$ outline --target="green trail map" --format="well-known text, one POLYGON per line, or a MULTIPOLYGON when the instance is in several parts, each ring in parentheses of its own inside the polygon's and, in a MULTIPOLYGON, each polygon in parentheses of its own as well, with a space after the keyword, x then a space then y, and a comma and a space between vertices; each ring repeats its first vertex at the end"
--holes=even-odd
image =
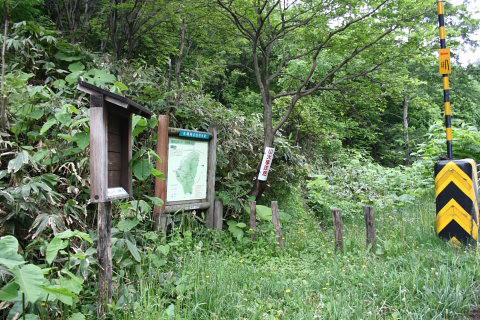
POLYGON ((206 198, 207 192, 207 178, 208 156, 208 141, 203 141, 191 140, 171 137, 169 140, 169 147, 167 187, 167 202, 183 201, 188 200, 202 199, 206 198))

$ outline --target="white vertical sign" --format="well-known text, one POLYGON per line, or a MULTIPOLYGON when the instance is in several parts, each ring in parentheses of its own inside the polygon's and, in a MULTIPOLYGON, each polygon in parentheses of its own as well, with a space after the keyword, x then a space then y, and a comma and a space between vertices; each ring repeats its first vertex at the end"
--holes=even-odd
POLYGON ((274 154, 275 148, 266 147, 265 150, 263 157, 262 163, 260 169, 259 175, 258 176, 258 180, 265 181, 267 180, 269 169, 270 171, 271 164, 273 160, 273 156, 274 154))

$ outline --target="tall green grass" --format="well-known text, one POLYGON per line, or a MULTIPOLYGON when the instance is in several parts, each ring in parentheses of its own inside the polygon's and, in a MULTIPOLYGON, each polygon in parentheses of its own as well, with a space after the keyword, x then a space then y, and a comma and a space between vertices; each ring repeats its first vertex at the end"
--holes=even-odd
POLYGON ((284 226, 287 249, 282 251, 276 247, 273 233, 264 235, 256 243, 246 240, 240 243, 234 242, 227 233, 195 239, 194 250, 185 250, 182 255, 176 257, 177 263, 172 272, 158 272, 158 276, 141 279, 138 285, 140 294, 132 309, 116 316, 122 319, 357 319, 456 319, 469 318, 478 306, 478 279, 480 275, 477 250, 473 248, 457 248, 437 238, 434 229, 435 209, 432 201, 413 205, 398 212, 376 212, 377 228, 377 250, 365 247, 365 230, 362 210, 345 228, 345 247, 343 252, 335 252, 333 242, 334 236, 331 221, 320 224, 311 217, 305 215, 292 220, 284 226))

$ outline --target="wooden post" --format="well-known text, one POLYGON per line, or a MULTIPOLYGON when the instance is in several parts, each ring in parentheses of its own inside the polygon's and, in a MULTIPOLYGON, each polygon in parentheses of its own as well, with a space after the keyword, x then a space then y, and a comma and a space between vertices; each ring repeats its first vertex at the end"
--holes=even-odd
POLYGON ((98 259, 100 267, 99 276, 98 300, 97 307, 97 314, 99 319, 103 318, 107 309, 107 305, 112 303, 112 259, 111 236, 111 227, 112 215, 111 202, 98 203, 97 231, 98 229, 98 243, 97 247, 98 253, 98 259))
POLYGON ((335 244, 336 250, 338 250, 343 251, 344 239, 343 220, 339 209, 334 209, 333 212, 333 216, 335 231, 335 244))
POLYGON ((161 198, 164 202, 162 207, 155 206, 154 211, 154 219, 155 225, 154 227, 156 231, 161 230, 166 233, 167 225, 167 217, 165 211, 165 207, 167 200, 167 191, 168 157, 169 131, 168 133, 169 125, 169 115, 160 115, 158 119, 158 136, 157 149, 156 151, 160 158, 156 164, 156 169, 160 171, 165 175, 165 179, 155 178, 155 197, 161 198))
POLYGON ((277 236, 277 241, 280 247, 283 248, 285 247, 284 239, 282 233, 281 225, 278 210, 278 203, 277 201, 273 201, 271 202, 272 216, 272 222, 275 227, 276 232, 277 236))
MULTIPOLYGON (((256 201, 252 201, 250 204, 250 229, 252 232, 251 236, 252 240, 256 240, 257 236, 256 231, 256 201)), ((273 217, 273 214, 272 215, 273 217)))
POLYGON ((214 229, 218 231, 222 231, 223 225, 223 201, 219 199, 216 199, 215 201, 214 212, 214 229))
POLYGON ((207 200, 209 203, 209 207, 207 211, 206 218, 206 224, 207 228, 214 228, 215 226, 214 212, 215 192, 215 187, 216 165, 216 156, 217 134, 217 127, 211 126, 208 131, 212 136, 209 142, 208 169, 209 168, 208 172, 207 181, 207 200))
POLYGON ((370 243, 373 251, 376 247, 376 231, 375 227, 374 208, 371 206, 365 206, 364 209, 365 218, 366 226, 366 241, 367 247, 370 243))

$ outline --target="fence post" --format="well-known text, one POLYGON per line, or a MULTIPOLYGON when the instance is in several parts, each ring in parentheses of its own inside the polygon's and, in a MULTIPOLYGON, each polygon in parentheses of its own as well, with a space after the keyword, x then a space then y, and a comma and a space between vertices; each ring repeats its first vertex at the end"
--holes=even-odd
POLYGON ((282 233, 281 225, 278 212, 278 203, 277 201, 273 201, 271 202, 272 216, 272 222, 276 230, 277 237, 277 241, 280 247, 283 248, 285 247, 284 239, 282 233))
POLYGON ((333 209, 333 216, 335 231, 335 244, 336 250, 338 250, 343 251, 344 239, 343 220, 339 209, 333 209))
POLYGON ((250 204, 250 224, 251 236, 252 240, 256 240, 257 239, 256 230, 256 201, 252 201, 250 204))
POLYGON ((216 199, 214 205, 214 224, 213 228, 217 231, 222 231, 223 223, 223 201, 219 199, 216 199))
POLYGON ((376 249, 376 232, 375 227, 374 208, 371 206, 364 206, 364 210, 366 226, 366 241, 367 247, 370 243, 373 251, 376 249))

